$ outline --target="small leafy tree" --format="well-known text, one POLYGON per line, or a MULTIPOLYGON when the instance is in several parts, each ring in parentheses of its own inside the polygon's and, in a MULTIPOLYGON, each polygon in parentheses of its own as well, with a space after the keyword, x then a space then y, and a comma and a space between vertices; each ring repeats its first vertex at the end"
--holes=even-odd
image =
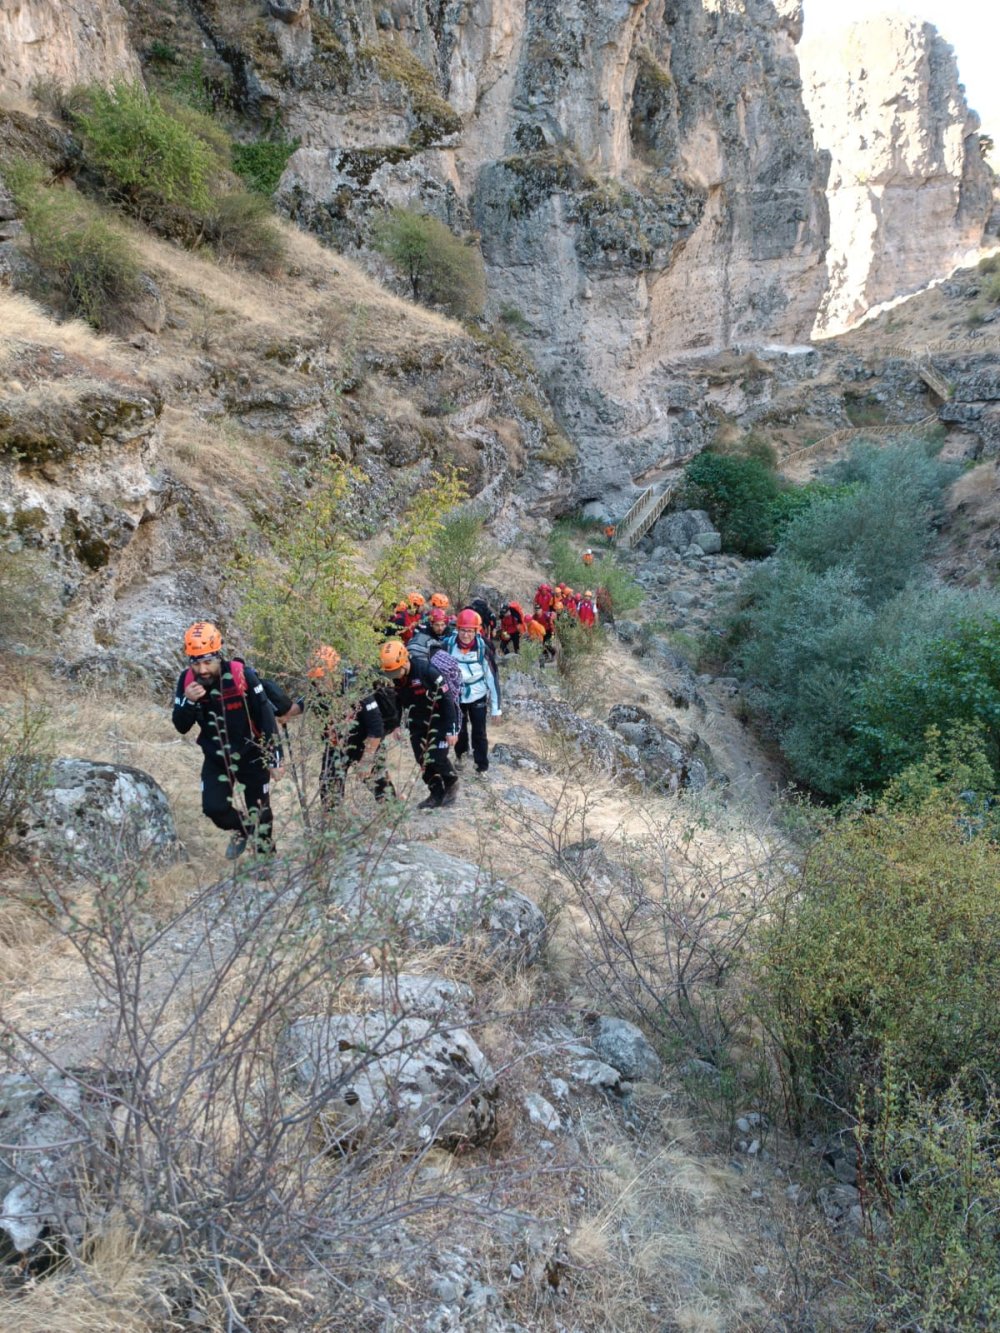
POLYGON ((776 540, 775 508, 781 488, 774 471, 757 457, 742 457, 705 452, 697 456, 686 468, 682 503, 689 508, 705 509, 719 530, 725 549, 753 557, 765 555, 773 548, 776 540))
POLYGON ((283 513, 267 534, 270 548, 262 555, 244 547, 235 561, 234 578, 242 597, 240 619, 254 650, 269 670, 298 677, 318 642, 335 646, 349 662, 370 663, 384 634, 389 612, 410 572, 428 553, 445 523, 442 516, 462 498, 462 487, 454 474, 434 477, 395 518, 390 539, 373 563, 363 553, 356 534, 358 499, 367 479, 357 470, 331 458, 318 469, 307 499, 283 513))
POLYGON ((4 177, 17 204, 38 270, 39 296, 61 307, 65 313, 78 316, 99 330, 114 330, 124 307, 141 296, 139 263, 131 243, 111 224, 98 207, 71 189, 47 184, 42 171, 34 165, 21 161, 4 164, 4 177))
POLYGON ((475 514, 466 513, 453 515, 444 520, 436 535, 427 563, 429 576, 435 588, 446 593, 454 606, 460 608, 467 604, 473 587, 484 580, 496 563, 497 551, 485 537, 483 519, 475 514))
POLYGON ((83 137, 86 161, 103 175, 113 196, 128 206, 142 220, 166 207, 181 207, 199 212, 207 209, 211 200, 211 182, 218 165, 210 146, 186 124, 168 112, 160 100, 137 84, 118 83, 110 90, 96 88, 91 92, 89 108, 80 113, 77 120, 83 137))
POLYGON ((478 247, 455 236, 444 223, 428 215, 405 209, 393 209, 376 227, 373 234, 373 243, 409 282, 413 300, 439 304, 458 318, 473 318, 481 315, 485 304, 485 271, 478 247))

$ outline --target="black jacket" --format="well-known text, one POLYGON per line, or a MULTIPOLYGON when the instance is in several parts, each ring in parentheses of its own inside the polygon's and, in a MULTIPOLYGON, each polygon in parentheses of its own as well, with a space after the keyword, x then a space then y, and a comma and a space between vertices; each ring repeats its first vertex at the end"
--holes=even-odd
POLYGON ((396 699, 401 710, 408 710, 411 718, 423 720, 430 718, 440 719, 444 726, 445 734, 455 734, 459 731, 461 715, 458 698, 454 697, 445 679, 425 658, 411 656, 409 672, 405 678, 395 682, 396 699))
POLYGON ((189 679, 189 670, 182 671, 176 685, 172 719, 175 729, 182 734, 187 734, 197 722, 200 728, 197 741, 207 758, 223 763, 229 753, 238 757, 247 748, 255 759, 264 758, 271 768, 281 763, 281 753, 274 711, 260 679, 252 668, 240 662, 246 690, 237 689, 232 662, 223 659, 219 677, 214 680, 204 699, 192 705, 183 694, 189 679))

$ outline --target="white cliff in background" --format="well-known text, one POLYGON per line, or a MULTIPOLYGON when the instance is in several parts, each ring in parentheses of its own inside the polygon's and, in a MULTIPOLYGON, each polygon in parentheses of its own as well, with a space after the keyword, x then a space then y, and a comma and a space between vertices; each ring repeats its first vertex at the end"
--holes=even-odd
POLYGON ((830 335, 852 327, 875 305, 915 291, 946 275, 980 245, 991 209, 992 175, 979 150, 979 117, 968 108, 953 50, 931 25, 884 14, 840 32, 802 41, 799 50, 804 95, 817 149, 829 151, 832 161, 827 193, 830 213, 829 284, 816 318, 815 334, 830 335))

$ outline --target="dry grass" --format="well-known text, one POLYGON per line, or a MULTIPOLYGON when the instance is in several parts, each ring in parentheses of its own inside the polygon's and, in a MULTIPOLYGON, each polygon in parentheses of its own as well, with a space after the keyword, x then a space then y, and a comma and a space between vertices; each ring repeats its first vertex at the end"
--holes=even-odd
POLYGON ((170 1326, 166 1298, 157 1290, 161 1276, 154 1261, 140 1250, 135 1234, 121 1223, 107 1222, 97 1234, 80 1266, 25 1285, 18 1293, 0 1296, 0 1328, 21 1333, 118 1333, 161 1333, 170 1326))
POLYGON ((95 369, 102 368, 111 373, 131 372, 133 359, 123 345, 112 337, 100 335, 78 319, 57 324, 36 302, 0 287, 0 371, 6 369, 29 348, 54 348, 71 360, 92 364, 95 369))
POLYGON ((166 406, 161 414, 160 457, 162 463, 193 489, 211 508, 237 517, 244 514, 246 501, 267 502, 279 485, 278 470, 288 456, 288 445, 278 437, 247 431, 229 417, 208 419, 192 408, 184 406, 166 406))

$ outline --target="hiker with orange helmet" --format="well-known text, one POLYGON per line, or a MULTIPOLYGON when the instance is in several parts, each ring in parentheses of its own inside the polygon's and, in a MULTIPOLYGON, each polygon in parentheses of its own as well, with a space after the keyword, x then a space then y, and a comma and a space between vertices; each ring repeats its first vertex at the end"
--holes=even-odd
POLYGON ((584 565, 590 567, 594 561, 594 555, 592 549, 589 548, 584 551, 581 558, 584 565))
POLYGON ((199 621, 188 628, 183 643, 188 665, 178 677, 171 720, 178 733, 187 734, 197 722, 199 728, 197 742, 203 753, 201 784, 203 813, 218 827, 232 834, 226 853, 227 859, 234 860, 244 851, 250 838, 258 854, 274 851, 270 785, 283 775, 282 758, 275 713, 261 678, 241 659, 223 657, 221 631, 211 622, 199 621))
POLYGON ((307 672, 309 688, 278 721, 282 723, 309 710, 321 717, 324 723, 324 746, 320 774, 320 794, 324 808, 332 808, 344 793, 347 774, 352 765, 358 765, 358 774, 379 802, 395 791, 386 771, 383 746, 384 736, 400 725, 394 692, 380 685, 366 693, 356 668, 341 668, 340 654, 330 645, 320 645, 312 654, 307 672))
POLYGON ((493 718, 501 717, 499 688, 490 650, 480 632, 481 617, 474 609, 466 608, 457 615, 455 632, 445 640, 445 649, 458 662, 462 675, 462 687, 460 699, 461 719, 455 750, 456 759, 460 760, 470 748, 469 732, 471 727, 471 746, 477 775, 485 774, 489 768, 487 724, 487 708, 493 718))
POLYGON ((418 805, 418 809, 433 809, 453 802, 458 792, 458 779, 450 760, 449 749, 457 740, 460 717, 458 691, 433 661, 437 653, 426 656, 411 654, 401 640, 393 639, 382 644, 379 655, 381 672, 393 683, 400 716, 405 715, 413 752, 428 790, 428 797, 418 805))

